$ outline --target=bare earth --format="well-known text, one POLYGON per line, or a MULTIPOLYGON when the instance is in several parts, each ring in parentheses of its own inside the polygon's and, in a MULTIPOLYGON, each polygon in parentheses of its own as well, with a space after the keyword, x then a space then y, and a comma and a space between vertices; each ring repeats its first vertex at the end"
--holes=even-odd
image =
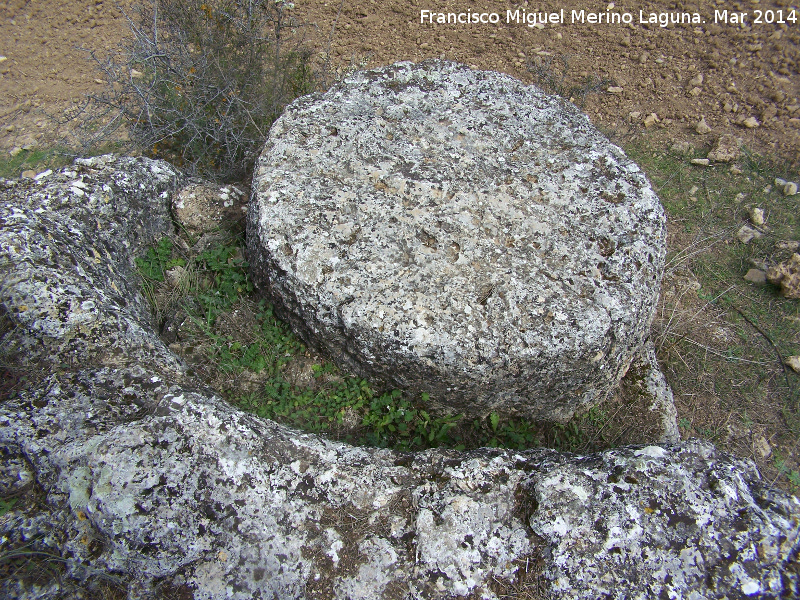
MULTIPOLYGON (((629 140, 645 134, 653 147, 687 141, 696 148, 709 149, 721 134, 730 133, 741 138, 749 149, 781 160, 796 174, 800 165, 800 10, 795 23, 787 19, 793 14, 788 1, 626 2, 617 5, 566 0, 514 5, 508 2, 479 3, 472 0, 359 0, 297 0, 293 13, 299 26, 294 34, 316 52, 317 60, 344 69, 349 65, 378 66, 401 60, 417 61, 435 57, 463 62, 475 68, 502 71, 533 84, 529 64, 569 56, 568 84, 574 85, 591 76, 608 80, 605 93, 588 95, 583 107, 594 123, 616 140, 629 140), (435 24, 421 22, 421 10, 448 13, 498 13, 499 24, 435 24), (506 23, 507 12, 559 12, 564 9, 565 23, 532 28, 523 23, 506 23), (632 25, 571 23, 573 9, 609 14, 626 12, 632 14, 632 25), (640 24, 640 11, 646 20, 651 13, 698 13, 702 23, 676 25, 640 24), (696 125, 703 118, 711 131, 698 134, 696 125), (747 13, 742 25, 733 22, 733 14, 747 13), (784 19, 786 23, 755 23, 760 13, 762 21, 784 19)), ((0 0, 0 58, 0 106, 0 153, 20 148, 45 148, 63 137, 65 130, 51 119, 81 102, 87 92, 100 91, 104 83, 88 58, 87 48, 101 55, 112 51, 130 29, 121 9, 130 10, 133 0, 0 0)), ((767 473, 775 472, 765 454, 759 458, 754 445, 755 430, 734 435, 741 443, 729 444, 740 454, 752 456, 767 473)), ((717 410, 679 397, 677 403, 681 417, 717 410)), ((783 435, 779 446, 788 460, 796 454, 797 443, 783 435)), ((769 426, 762 439, 771 439, 769 426)))

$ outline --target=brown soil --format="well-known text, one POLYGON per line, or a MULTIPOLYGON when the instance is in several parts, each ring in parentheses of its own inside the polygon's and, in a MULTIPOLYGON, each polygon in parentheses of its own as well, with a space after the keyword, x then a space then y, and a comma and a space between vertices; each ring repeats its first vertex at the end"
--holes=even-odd
MULTIPOLYGON (((788 12, 789 0, 774 2, 695 3, 647 2, 611 10, 632 14, 632 25, 570 23, 572 9, 606 10, 602 3, 494 3, 487 9, 500 15, 500 24, 420 24, 422 8, 444 12, 469 12, 487 10, 467 0, 424 3, 419 0, 339 0, 298 0, 294 12, 306 41, 319 53, 329 49, 333 65, 346 66, 352 59, 373 66, 399 61, 443 57, 481 68, 505 72, 532 83, 529 62, 569 55, 568 81, 576 85, 589 75, 610 79, 621 92, 589 95, 583 107, 593 121, 614 135, 635 134, 652 112, 659 120, 652 127, 665 142, 687 140, 696 146, 707 146, 721 133, 735 133, 752 149, 781 157, 797 167, 800 162, 800 23, 770 24, 755 24, 756 9, 788 12), (507 8, 524 12, 565 10, 565 24, 531 28, 522 23, 505 24, 507 8), (667 26, 639 24, 639 12, 698 12, 705 23, 667 26), (747 12, 749 27, 714 22, 714 9, 747 12), (703 136, 694 131, 702 116, 713 131, 703 136), (761 124, 750 130, 740 122, 752 116, 761 124)), ((112 51, 129 29, 120 7, 130 10, 133 0, 8 0, 0 3, 0 54, 8 59, 0 63, 0 148, 43 146, 58 137, 59 130, 44 114, 60 116, 73 103, 79 103, 86 93, 102 89, 101 79, 82 48, 104 53, 112 51)))

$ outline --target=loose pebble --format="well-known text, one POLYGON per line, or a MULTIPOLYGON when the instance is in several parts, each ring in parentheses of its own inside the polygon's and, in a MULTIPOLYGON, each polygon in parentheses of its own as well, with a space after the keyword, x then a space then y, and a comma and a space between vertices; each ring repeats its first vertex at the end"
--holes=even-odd
POLYGON ((650 113, 644 120, 644 125, 647 129, 648 128, 652 126, 658 122, 659 120, 656 114, 657 113, 650 113))
POLYGON ((754 239, 758 239, 762 237, 762 234, 756 230, 755 230, 750 227, 745 225, 740 228, 736 235, 736 236, 742 243, 747 244, 754 239))
POLYGON ((744 276, 744 280, 752 283, 759 284, 766 284, 766 272, 758 269, 749 269, 744 276))
POLYGON ((754 447, 756 451, 762 459, 767 458, 772 453, 772 449, 769 443, 763 435, 759 435, 754 438, 753 443, 754 447))
POLYGON ((704 80, 703 74, 699 73, 696 76, 689 81, 689 86, 693 87, 697 87, 702 85, 704 80))
POLYGON ((800 356, 790 356, 785 360, 785 364, 793 370, 798 373, 800 373, 800 356))

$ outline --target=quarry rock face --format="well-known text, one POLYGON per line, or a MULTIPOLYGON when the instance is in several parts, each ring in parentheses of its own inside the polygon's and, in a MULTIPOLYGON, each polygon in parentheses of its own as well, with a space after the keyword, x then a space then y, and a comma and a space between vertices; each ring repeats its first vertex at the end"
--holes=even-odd
POLYGON ((20 499, 0 517, 0 557, 12 563, 23 554, 53 576, 0 578, 0 598, 53 599, 99 597, 112 586, 132 599, 174 598, 251 600, 404 598, 408 599, 532 597, 557 598, 782 598, 800 595, 800 501, 765 484, 753 464, 716 451, 712 444, 690 441, 672 445, 619 448, 585 457, 545 449, 517 451, 490 449, 465 452, 438 449, 415 454, 352 446, 301 433, 233 408, 193 378, 155 332, 133 270, 133 256, 174 228, 168 219, 170 198, 178 189, 182 177, 162 161, 97 157, 29 182, 0 182, 1 349, 5 376, 25 372, 30 381, 0 403, 0 494, 20 499))
POLYGON ((432 410, 481 416, 494 411, 556 421, 567 421, 577 408, 595 404, 617 385, 648 333, 657 298, 665 255, 665 216, 641 169, 601 135, 573 105, 499 73, 474 71, 454 63, 431 61, 419 64, 403 63, 354 75, 325 94, 297 99, 274 125, 258 163, 248 221, 248 250, 254 278, 302 338, 354 373, 431 397, 432 410))

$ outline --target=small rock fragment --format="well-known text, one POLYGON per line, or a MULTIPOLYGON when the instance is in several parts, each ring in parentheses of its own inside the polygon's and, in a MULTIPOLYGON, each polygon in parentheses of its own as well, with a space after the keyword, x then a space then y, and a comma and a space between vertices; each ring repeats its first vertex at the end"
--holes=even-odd
POLYGON ((766 278, 770 283, 781 286, 781 295, 787 298, 794 299, 800 299, 800 254, 794 253, 788 260, 770 268, 767 272, 766 278))
POLYGON ((759 126, 760 124, 758 120, 754 117, 751 116, 743 120, 742 123, 746 128, 755 128, 759 126))
POLYGON ((738 230, 736 236, 742 243, 747 244, 753 239, 758 239, 762 237, 761 233, 745 225, 738 230))
POLYGON ((775 186, 781 188, 786 185, 787 181, 783 179, 779 178, 775 178, 774 183, 775 186))
POLYGON ((787 182, 783 187, 783 192, 785 196, 792 196, 798 194, 798 184, 794 182, 787 182))
POLYGON ((657 113, 650 113, 644 120, 644 125, 647 129, 648 128, 659 122, 659 120, 656 114, 657 113))
POLYGON ((712 130, 710 126, 706 123, 704 115, 696 125, 695 130, 698 134, 703 135, 711 132, 712 130))
POLYGON ((752 283, 759 284, 766 284, 766 274, 764 271, 757 269, 749 269, 743 278, 747 281, 752 283))
POLYGON ((144 77, 144 73, 141 72, 135 69, 130 69, 130 74, 131 78, 136 79, 140 79, 144 77))
POLYGON ((706 159, 700 158, 694 158, 696 159, 691 159, 691 164, 702 166, 709 166, 710 162, 706 157, 706 159))
POLYGON ((688 92, 690 96, 695 97, 699 96, 702 92, 702 90, 698 87, 694 87, 688 92))
POLYGON ((691 153, 693 149, 691 143, 687 141, 677 141, 671 145, 671 150, 679 154, 686 155, 691 153))
POLYGON ((752 208, 750 211, 750 217, 751 221, 754 225, 759 226, 763 225, 765 221, 763 209, 759 208, 752 208))
POLYGON ((777 108, 773 105, 768 105, 762 112, 762 122, 767 122, 774 118, 777 114, 777 108))
POLYGON ((764 437, 763 435, 759 435, 754 438, 753 442, 754 448, 757 454, 763 459, 767 458, 772 452, 772 449, 769 443, 764 437))
POLYGON ((719 137, 714 148, 708 154, 709 159, 716 162, 729 162, 737 159, 740 155, 740 148, 742 143, 742 139, 730 134, 725 134, 719 137))
POLYGON ((166 270, 166 280, 169 285, 174 288, 179 287, 185 280, 187 276, 187 271, 185 267, 178 265, 166 270))
POLYGON ((797 373, 800 373, 800 356, 791 356, 785 359, 784 363, 797 373))
POLYGON ((783 240, 785 241, 780 241, 776 243, 776 249, 781 250, 787 250, 791 252, 796 252, 800 247, 800 241, 790 240, 783 240))
POLYGON ((33 179, 36 175, 35 171, 31 170, 24 170, 21 174, 21 178, 24 179, 33 179))
POLYGON ((631 121, 636 121, 640 118, 641 114, 641 112, 637 111, 633 111, 629 113, 629 114, 631 121))
POLYGON ((620 94, 623 92, 623 88, 618 86, 612 86, 606 89, 610 93, 616 94, 620 94))
POLYGON ((11 149, 9 153, 12 158, 15 157, 22 152, 21 148, 17 146, 16 146, 11 149))
POLYGON ((232 186, 219 187, 202 183, 191 183, 174 195, 172 208, 177 221, 182 225, 191 236, 198 237, 206 233, 216 231, 226 222, 230 223, 241 219, 241 211, 239 207, 245 204, 244 193, 239 189, 232 186))
POLYGON ((697 75, 688 82, 690 87, 694 87, 701 86, 703 83, 704 78, 702 73, 698 73, 697 75))

